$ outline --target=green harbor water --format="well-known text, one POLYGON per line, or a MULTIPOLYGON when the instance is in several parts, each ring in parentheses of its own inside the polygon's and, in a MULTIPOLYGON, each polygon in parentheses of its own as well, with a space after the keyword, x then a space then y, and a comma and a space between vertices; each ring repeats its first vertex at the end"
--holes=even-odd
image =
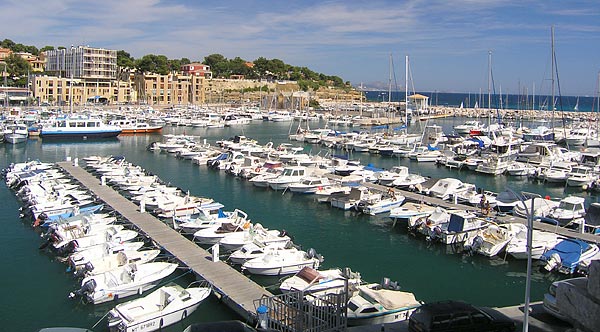
MULTIPOLYGON (((247 212, 251 219, 273 229, 284 229, 294 237, 294 241, 305 249, 314 248, 325 257, 323 268, 349 267, 354 271, 359 271, 365 280, 378 283, 383 276, 398 281, 403 289, 414 293, 419 300, 427 301, 457 299, 485 306, 506 306, 520 304, 524 299, 526 262, 503 257, 487 258, 454 252, 453 248, 429 243, 399 230, 392 229, 386 215, 372 217, 333 208, 315 201, 313 197, 279 192, 253 186, 244 180, 161 153, 152 153, 145 149, 151 142, 162 140, 162 135, 122 136, 115 140, 96 142, 44 142, 36 138, 19 145, 0 144, 0 169, 12 163, 36 159, 51 162, 92 155, 124 155, 128 161, 141 166, 162 179, 195 195, 208 196, 224 204, 227 210, 238 208, 247 212)), ((9 331, 31 331, 50 326, 74 326, 92 328, 115 304, 84 305, 68 299, 67 294, 79 285, 65 270, 65 266, 48 253, 38 250, 41 240, 38 233, 32 230, 30 220, 19 219, 20 202, 3 183, 0 187, 0 195, 3 230, 0 234, 1 261, 3 266, 3 295, 0 299, 0 326, 9 331)), ((388 158, 355 153, 352 157, 383 168, 407 164, 412 172, 434 177, 456 177, 489 190, 501 191, 508 187, 516 191, 530 191, 558 198, 570 193, 585 196, 588 201, 597 201, 597 197, 578 191, 568 191, 562 186, 547 186, 525 179, 483 176, 467 171, 450 170, 427 163, 416 164, 406 159, 388 158)), ((247 126, 216 129, 195 129, 183 127, 165 127, 164 133, 198 135, 212 144, 217 140, 242 134, 258 140, 260 144, 287 142, 290 123, 256 123, 247 126)), ((163 330, 168 331, 182 331, 184 327, 195 322, 235 319, 235 315, 214 297, 210 297, 197 311, 182 322, 163 330)), ((540 301, 551 282, 563 277, 552 274, 542 274, 534 267, 531 295, 532 301, 540 301)), ((445 128, 461 123, 461 119, 450 118, 436 121, 445 128)), ((192 277, 180 270, 176 281, 184 285, 193 281, 192 277)), ((278 282, 278 278, 252 278, 270 288, 278 282)), ((93 331, 107 331, 105 319, 93 331)), ((316 153, 319 148, 307 145, 304 151, 316 153)))

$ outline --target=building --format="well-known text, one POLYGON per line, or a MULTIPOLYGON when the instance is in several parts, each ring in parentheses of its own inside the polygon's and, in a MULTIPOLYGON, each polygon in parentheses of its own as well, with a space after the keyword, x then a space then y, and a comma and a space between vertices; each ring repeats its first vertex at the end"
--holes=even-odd
POLYGON ((10 49, 6 48, 0 48, 0 61, 2 61, 11 54, 12 54, 12 51, 10 49))
POLYGON ((189 63, 191 64, 182 65, 180 69, 181 69, 181 71, 184 75, 197 76, 201 76, 211 80, 212 76, 212 72, 210 70, 210 66, 202 64, 203 63, 189 63))
POLYGON ((409 104, 415 110, 424 110, 428 108, 429 106, 429 98, 430 97, 419 94, 415 94, 408 96, 409 104))
POLYGON ((139 102, 151 105, 172 105, 195 104, 200 104, 205 102, 205 92, 207 88, 206 79, 204 76, 197 74, 192 74, 188 71, 187 73, 172 73, 165 75, 150 73, 139 73, 135 75, 134 84, 139 102))
POLYGON ((130 81, 113 80, 105 82, 94 81, 90 82, 84 79, 75 79, 53 76, 39 75, 32 78, 31 87, 34 99, 40 104, 47 104, 67 106, 73 103, 73 105, 82 105, 88 103, 114 103, 135 102, 137 99, 130 81))
POLYGON ((116 79, 117 73, 117 51, 98 48, 93 48, 86 46, 79 46, 66 49, 59 49, 46 51, 46 71, 53 73, 60 77, 70 77, 88 80, 107 80, 116 79))
POLYGON ((30 95, 30 91, 26 88, 10 87, 0 87, 0 103, 3 107, 7 107, 11 105, 25 105, 29 99, 30 95))

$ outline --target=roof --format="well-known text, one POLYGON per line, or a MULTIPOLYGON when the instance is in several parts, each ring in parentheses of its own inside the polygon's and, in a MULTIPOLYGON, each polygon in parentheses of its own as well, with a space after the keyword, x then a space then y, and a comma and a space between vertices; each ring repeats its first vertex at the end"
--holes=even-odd
POLYGON ((410 99, 429 99, 429 97, 424 95, 418 94, 414 94, 410 96, 407 97, 410 99))

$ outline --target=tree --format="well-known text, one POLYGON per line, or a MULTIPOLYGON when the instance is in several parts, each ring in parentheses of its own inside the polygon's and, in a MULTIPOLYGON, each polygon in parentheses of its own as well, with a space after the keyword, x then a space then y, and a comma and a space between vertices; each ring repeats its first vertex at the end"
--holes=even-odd
POLYGON ((0 43, 0 47, 7 48, 12 50, 16 43, 9 39, 5 39, 1 42, 0 43))
POLYGON ((121 67, 130 68, 134 68, 135 66, 135 59, 127 52, 123 50, 119 50, 118 52, 117 50, 117 66, 121 67))
POLYGON ((31 71, 31 65, 24 59, 19 56, 14 54, 10 54, 5 60, 7 68, 8 76, 11 80, 13 86, 24 86, 27 81, 27 76, 31 71))
POLYGON ((157 55, 150 54, 142 56, 142 58, 135 61, 135 66, 139 71, 144 72, 148 72, 160 74, 165 75, 169 73, 168 60, 166 56, 162 55, 157 55))
POLYGON ((46 46, 42 47, 39 51, 40 53, 42 52, 51 51, 49 50, 54 50, 54 46, 46 46))

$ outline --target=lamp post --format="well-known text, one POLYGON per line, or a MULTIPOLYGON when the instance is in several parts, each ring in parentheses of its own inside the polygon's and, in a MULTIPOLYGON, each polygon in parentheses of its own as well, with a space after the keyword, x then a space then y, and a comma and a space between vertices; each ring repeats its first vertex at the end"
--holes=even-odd
POLYGON ((541 198, 541 195, 534 193, 522 192, 522 195, 519 195, 510 189, 506 189, 511 192, 517 196, 523 204, 526 212, 527 212, 527 270, 526 279, 525 296, 524 311, 523 328, 523 332, 528 332, 529 322, 530 298, 531 279, 532 271, 532 245, 533 229, 534 207, 534 203, 536 198, 541 198), (524 196, 531 197, 531 202, 530 209, 528 209, 523 198, 524 196))

